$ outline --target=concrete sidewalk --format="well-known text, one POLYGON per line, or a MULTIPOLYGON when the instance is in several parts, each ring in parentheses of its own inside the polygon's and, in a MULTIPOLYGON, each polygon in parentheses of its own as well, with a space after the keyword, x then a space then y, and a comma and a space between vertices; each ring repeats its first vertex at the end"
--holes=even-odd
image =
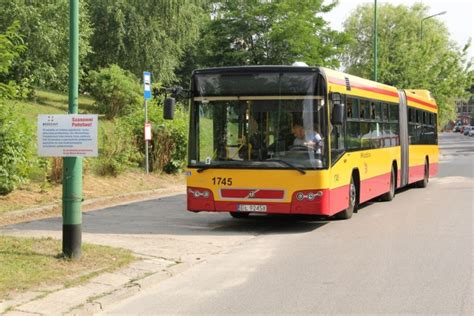
MULTIPOLYGON (((111 273, 104 273, 78 286, 67 288, 60 286, 39 289, 25 293, 12 300, 0 302, 0 314, 13 315, 58 315, 62 314, 85 315, 96 313, 109 306, 135 294, 148 287, 157 286, 162 281, 194 265, 204 261, 210 256, 215 255, 255 237, 260 231, 258 227, 252 228, 252 224, 242 231, 236 221, 226 214, 195 214, 185 211, 185 195, 163 196, 154 200, 147 200, 84 213, 83 228, 83 242, 130 249, 140 259, 124 269, 111 273)), ((57 217, 12 225, 0 228, 0 234, 21 237, 44 237, 61 238, 61 219, 57 217)))

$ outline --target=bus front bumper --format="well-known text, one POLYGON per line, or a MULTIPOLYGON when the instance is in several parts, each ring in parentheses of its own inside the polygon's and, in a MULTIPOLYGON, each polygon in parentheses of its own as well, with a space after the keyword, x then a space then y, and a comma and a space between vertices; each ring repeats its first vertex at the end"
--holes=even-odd
POLYGON ((211 212, 243 212, 273 214, 290 214, 313 215, 319 215, 330 216, 344 209, 348 206, 348 188, 342 188, 334 190, 324 189, 297 191, 292 194, 291 202, 258 201, 250 199, 230 200, 215 200, 213 192, 209 189, 192 187, 187 187, 187 210, 194 212, 206 211, 211 212))

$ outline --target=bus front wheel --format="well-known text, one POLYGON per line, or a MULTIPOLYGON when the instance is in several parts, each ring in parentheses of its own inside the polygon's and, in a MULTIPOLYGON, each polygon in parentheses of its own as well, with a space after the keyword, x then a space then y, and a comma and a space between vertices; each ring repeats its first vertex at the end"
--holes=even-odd
POLYGON ((337 219, 350 219, 352 216, 356 208, 357 198, 357 188, 354 182, 354 179, 352 175, 351 180, 349 187, 349 207, 335 215, 337 219))

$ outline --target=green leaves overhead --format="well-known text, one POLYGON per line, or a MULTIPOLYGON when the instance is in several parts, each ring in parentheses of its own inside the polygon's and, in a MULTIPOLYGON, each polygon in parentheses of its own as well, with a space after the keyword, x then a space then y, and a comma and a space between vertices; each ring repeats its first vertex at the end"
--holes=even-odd
POLYGON ((325 5, 322 0, 286 0, 264 1, 257 0, 241 1, 227 1, 214 2, 212 18, 203 33, 203 39, 199 46, 200 63, 213 66, 259 64, 290 64, 295 61, 303 61, 311 65, 326 65, 335 67, 339 66, 338 55, 341 51, 341 46, 345 41, 345 37, 340 33, 330 29, 327 22, 323 19, 322 14, 328 12, 334 7, 335 3, 325 5))
POLYGON ((25 47, 22 38, 17 33, 20 25, 19 25, 18 21, 14 21, 11 26, 9 26, 4 34, 0 33, 0 99, 7 97, 13 97, 17 95, 15 82, 9 78, 9 72, 16 59, 19 57, 20 53, 24 51, 25 47))
POLYGON ((179 65, 182 57, 187 48, 198 40, 200 22, 203 18, 204 10, 199 4, 204 1, 133 1, 121 0, 115 1, 99 0, 90 2, 90 14, 95 28, 90 42, 94 52, 90 57, 90 63, 93 68, 105 67, 114 64, 132 72, 140 78, 144 70, 153 71, 154 81, 158 79, 167 83, 174 81, 175 77, 174 71, 179 65))
MULTIPOLYGON (((378 6, 378 78, 381 82, 402 88, 427 89, 432 92, 439 106, 441 125, 454 115, 454 99, 463 96, 465 92, 472 84, 472 78, 469 74, 471 66, 466 57, 468 44, 462 50, 450 40, 448 31, 445 25, 435 18, 425 20, 423 24, 423 38, 421 38, 421 20, 430 15, 429 8, 421 4, 416 4, 410 7, 401 5, 397 6, 385 3, 378 6)), ((347 72, 356 75, 367 78, 372 78, 373 68, 373 5, 367 4, 358 7, 345 22, 345 30, 351 41, 345 50, 343 61, 347 72)))
MULTIPOLYGON (((4 30, 16 21, 20 24, 18 35, 22 37, 26 48, 12 66, 10 73, 10 79, 21 82, 26 80, 36 86, 48 87, 61 90, 65 90, 67 86, 68 66, 69 30, 69 0, 43 1, 5 0, 0 0, 0 4, 2 19, 0 19, 0 31, 4 30)), ((84 62, 84 57, 90 52, 89 39, 92 31, 87 12, 87 7, 84 1, 80 1, 80 60, 84 62)))

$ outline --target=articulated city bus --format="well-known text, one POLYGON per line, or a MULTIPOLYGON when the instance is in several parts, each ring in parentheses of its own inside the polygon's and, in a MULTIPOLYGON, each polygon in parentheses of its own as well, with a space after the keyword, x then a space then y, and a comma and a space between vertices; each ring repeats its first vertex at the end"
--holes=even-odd
POLYGON ((378 197, 386 201, 393 199, 396 189, 411 184, 426 187, 429 178, 437 173, 438 161, 437 130, 437 105, 427 90, 398 90, 393 87, 321 67, 287 66, 248 66, 204 69, 194 71, 192 76, 187 179, 187 207, 189 211, 229 212, 233 217, 245 217, 252 213, 325 215, 345 219, 350 218, 360 204, 378 197))

